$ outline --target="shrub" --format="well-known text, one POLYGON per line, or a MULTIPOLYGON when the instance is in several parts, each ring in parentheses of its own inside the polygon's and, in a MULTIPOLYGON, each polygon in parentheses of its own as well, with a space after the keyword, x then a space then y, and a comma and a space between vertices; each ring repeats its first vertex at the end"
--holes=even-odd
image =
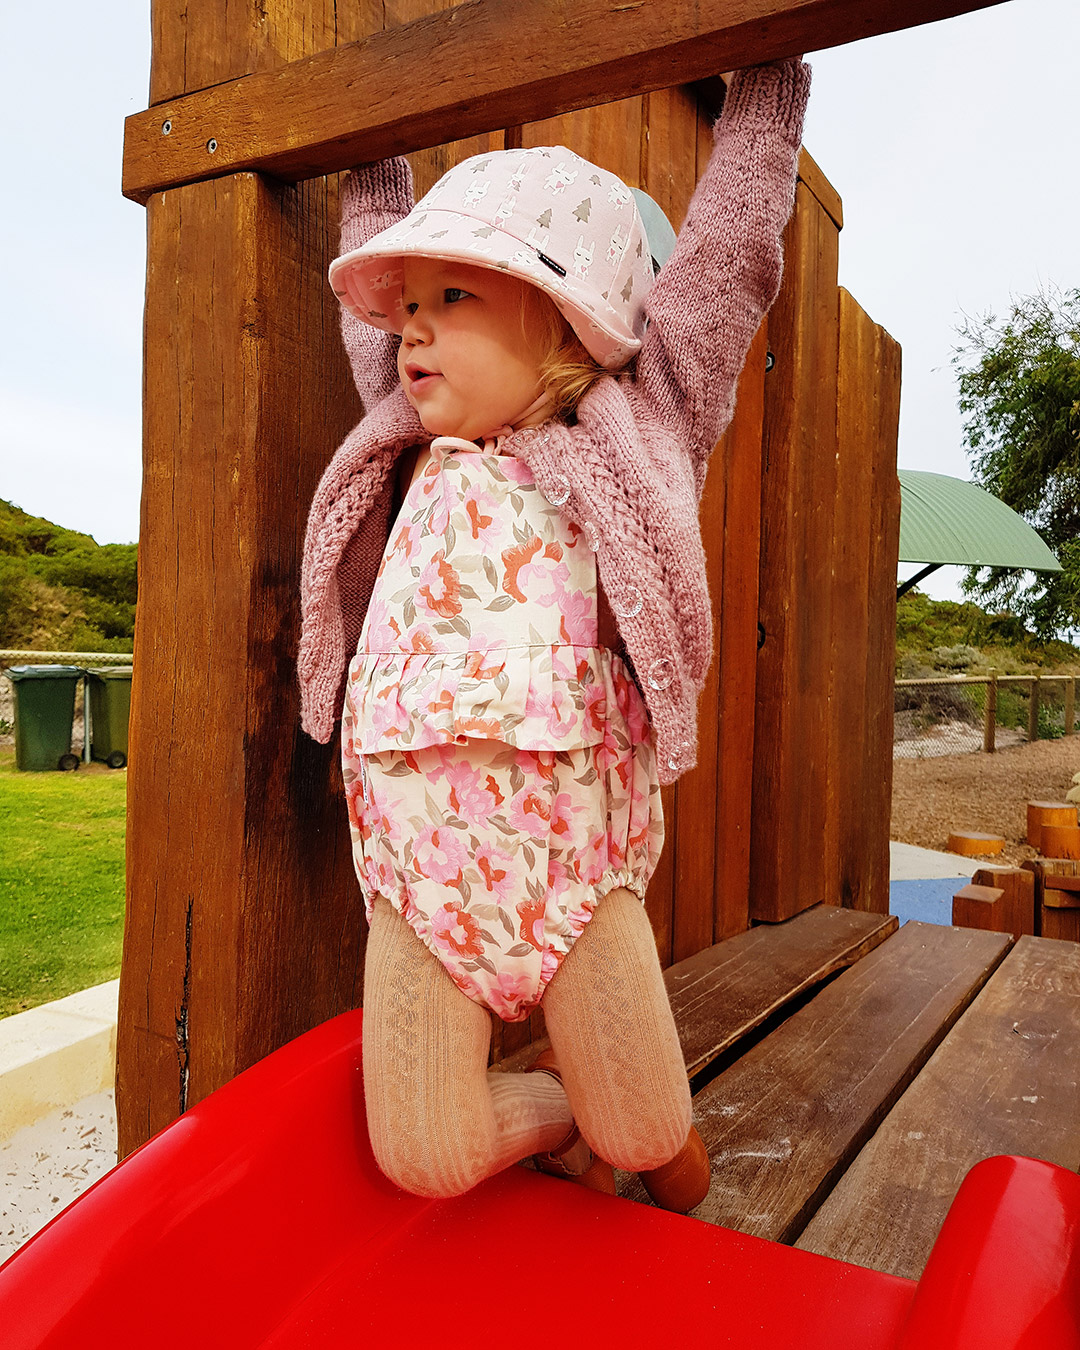
POLYGON ((980 649, 962 643, 951 647, 941 646, 934 648, 931 655, 936 669, 953 670, 957 671, 967 669, 983 660, 980 649))
POLYGON ((923 685, 912 687, 895 687, 894 692, 894 713, 909 712, 913 714, 911 721, 915 729, 925 729, 944 722, 955 721, 977 725, 981 718, 980 702, 984 694, 981 686, 952 685, 943 683, 935 685, 923 685))

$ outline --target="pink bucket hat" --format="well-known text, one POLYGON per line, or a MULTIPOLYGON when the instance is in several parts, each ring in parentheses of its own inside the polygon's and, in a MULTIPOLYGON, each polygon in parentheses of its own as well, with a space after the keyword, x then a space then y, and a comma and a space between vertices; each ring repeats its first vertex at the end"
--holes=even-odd
POLYGON ((548 293, 593 358, 608 370, 622 368, 639 350, 644 329, 643 302, 655 276, 648 244, 633 194, 618 177, 562 146, 493 152, 471 158, 448 171, 402 221, 379 233, 361 247, 338 257, 329 268, 330 283, 340 300, 357 319, 400 334, 406 318, 402 300, 402 257, 416 255, 503 269, 548 293))

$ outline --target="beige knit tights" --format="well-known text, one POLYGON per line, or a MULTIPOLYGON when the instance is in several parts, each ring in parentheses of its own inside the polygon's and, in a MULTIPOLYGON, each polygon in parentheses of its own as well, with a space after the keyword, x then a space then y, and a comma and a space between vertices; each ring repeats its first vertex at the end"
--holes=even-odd
POLYGON ((389 1178, 413 1193, 435 1197, 454 1196, 529 1154, 555 1149, 567 1136, 574 1118, 594 1150, 613 1164, 635 1171, 658 1166, 675 1156, 689 1132, 691 1095, 648 921, 640 901, 623 889, 607 895, 547 989, 543 1003, 550 1035, 567 1090, 546 1073, 510 1074, 487 1070, 491 1014, 459 991, 439 961, 384 899, 376 901, 366 955, 363 1060, 369 1134, 377 1161, 389 1178))

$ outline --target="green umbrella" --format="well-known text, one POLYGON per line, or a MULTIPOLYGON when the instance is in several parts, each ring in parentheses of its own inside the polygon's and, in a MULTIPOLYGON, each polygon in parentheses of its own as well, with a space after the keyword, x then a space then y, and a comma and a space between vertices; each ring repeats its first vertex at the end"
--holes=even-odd
POLYGON ((949 476, 914 470, 898 470, 901 492, 899 561, 927 563, 926 567, 898 587, 897 598, 942 565, 966 565, 1020 568, 1041 571, 1062 571, 1059 561, 1030 524, 1003 502, 980 487, 949 476))

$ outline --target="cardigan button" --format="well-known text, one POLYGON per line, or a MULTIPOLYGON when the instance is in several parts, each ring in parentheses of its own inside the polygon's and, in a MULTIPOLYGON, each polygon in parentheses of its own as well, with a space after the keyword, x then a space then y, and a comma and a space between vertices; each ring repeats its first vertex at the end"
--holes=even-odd
POLYGON ((647 673, 647 683, 652 689, 660 691, 669 687, 674 679, 674 666, 671 660, 667 658, 659 658, 652 663, 647 673))
POLYGON ((571 491, 569 482, 561 475, 555 473, 551 480, 551 491, 541 493, 551 505, 560 506, 568 501, 571 491))
POLYGON ((637 616, 643 608, 643 598, 639 589, 631 584, 619 596, 609 599, 610 606, 614 614, 620 618, 632 618, 637 616))
POLYGON ((667 759, 667 765, 668 769, 674 772, 680 771, 686 761, 690 746, 684 742, 673 748, 669 753, 667 759))
POLYGON ((587 521, 582 525, 583 532, 588 546, 594 553, 598 551, 600 546, 600 537, 599 532, 595 524, 591 521, 587 521))

